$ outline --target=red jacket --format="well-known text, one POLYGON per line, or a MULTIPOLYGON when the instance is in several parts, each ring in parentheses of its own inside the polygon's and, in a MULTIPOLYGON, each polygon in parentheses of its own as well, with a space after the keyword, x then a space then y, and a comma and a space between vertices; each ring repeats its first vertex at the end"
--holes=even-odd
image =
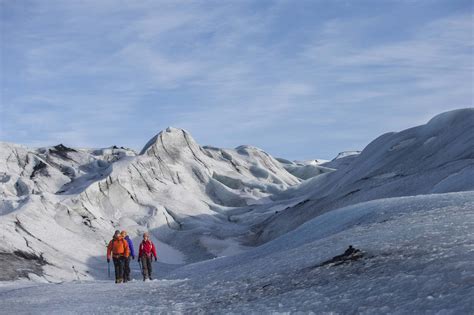
POLYGON ((145 255, 150 257, 152 254, 156 259, 157 257, 156 248, 151 240, 144 240, 140 243, 139 250, 139 257, 141 257, 145 255))

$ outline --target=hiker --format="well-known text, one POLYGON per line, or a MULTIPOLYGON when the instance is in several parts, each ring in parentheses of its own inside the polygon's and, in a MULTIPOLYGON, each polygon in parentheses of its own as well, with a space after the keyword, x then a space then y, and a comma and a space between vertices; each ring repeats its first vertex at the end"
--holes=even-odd
POLYGON ((124 279, 124 267, 125 261, 129 255, 129 247, 127 241, 123 239, 122 234, 121 236, 120 231, 116 230, 114 234, 113 238, 109 243, 107 247, 107 262, 109 263, 112 256, 114 265, 115 273, 115 283, 122 283, 124 279))
POLYGON ((152 258, 153 256, 156 263, 157 259, 156 249, 153 243, 149 238, 149 235, 146 231, 143 235, 143 240, 139 247, 139 254, 138 261, 141 262, 142 266, 143 282, 147 279, 152 280, 152 258))
POLYGON ((133 261, 135 259, 135 255, 134 250, 133 243, 132 241, 125 230, 121 231, 121 235, 127 242, 129 249, 129 251, 130 255, 125 259, 124 268, 124 276, 123 281, 126 282, 131 281, 130 272, 130 257, 133 261))

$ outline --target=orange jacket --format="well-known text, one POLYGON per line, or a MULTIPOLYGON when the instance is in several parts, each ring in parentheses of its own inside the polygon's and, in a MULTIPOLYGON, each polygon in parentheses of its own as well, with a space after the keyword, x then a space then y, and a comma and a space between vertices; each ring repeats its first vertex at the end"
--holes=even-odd
POLYGON ((112 239, 109 243, 107 247, 107 258, 110 259, 111 255, 114 257, 122 256, 127 257, 129 257, 130 253, 128 244, 126 240, 121 236, 117 236, 119 237, 112 239))

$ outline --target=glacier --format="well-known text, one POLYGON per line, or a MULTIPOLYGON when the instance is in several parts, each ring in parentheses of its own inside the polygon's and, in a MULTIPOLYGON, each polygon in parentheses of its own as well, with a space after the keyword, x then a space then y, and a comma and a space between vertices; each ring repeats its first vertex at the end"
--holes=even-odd
MULTIPOLYGON (((468 313, 474 310, 470 297, 474 295, 474 180, 474 109, 468 108, 439 114, 424 125, 380 136, 361 151, 344 151, 332 160, 291 161, 273 157, 259 148, 246 145, 231 149, 200 146, 186 130, 170 127, 153 137, 140 152, 117 146, 99 149, 69 148, 63 145, 35 149, 9 143, 0 143, 0 228, 3 240, 0 244, 0 260, 4 267, 0 275, 0 309, 9 309, 15 313, 107 313, 111 312, 244 313, 281 312, 356 313, 468 313), (105 245, 115 229, 125 229, 136 243, 144 231, 150 231, 161 258, 156 268, 160 279, 149 282, 135 281, 119 288, 106 279, 105 245), (362 251, 363 258, 338 265, 324 265, 325 261, 341 254, 350 244, 362 251), (104 302, 113 298, 118 292, 137 302, 132 304, 124 300, 111 306, 104 302)), ((139 268, 134 263, 133 272, 138 279, 139 268)))

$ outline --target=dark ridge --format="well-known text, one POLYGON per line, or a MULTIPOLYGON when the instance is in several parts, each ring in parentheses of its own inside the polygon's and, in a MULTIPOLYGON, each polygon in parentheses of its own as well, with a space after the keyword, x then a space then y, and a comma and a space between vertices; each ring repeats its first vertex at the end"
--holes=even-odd
POLYGON ((57 151, 64 152, 77 152, 77 150, 67 147, 62 144, 60 144, 55 146, 54 145, 54 149, 57 151))
POLYGON ((44 176, 49 176, 49 172, 48 174, 46 167, 48 166, 43 162, 41 161, 37 161, 39 162, 35 164, 32 174, 30 175, 30 179, 33 179, 38 173, 44 176))
POLYGON ((92 224, 92 222, 90 218, 86 215, 80 215, 82 218, 83 219, 82 222, 84 225, 95 231, 96 229, 92 224))
POLYGON ((49 150, 51 154, 54 154, 64 158, 69 159, 68 155, 66 154, 69 152, 77 152, 76 150, 65 146, 62 144, 60 144, 53 147, 53 148, 49 150))
POLYGON ((364 257, 364 253, 359 249, 354 248, 351 244, 345 251, 343 254, 339 255, 336 256, 316 266, 317 267, 325 266, 327 265, 336 266, 353 261, 356 261, 364 257))
POLYGON ((344 196, 344 197, 352 195, 360 191, 362 189, 358 189, 351 191, 345 195, 344 196))
POLYGON ((43 266, 49 264, 43 257, 42 255, 39 256, 33 253, 17 250, 12 253, 4 252, 0 252, 0 263, 2 270, 0 273, 0 281, 6 281, 17 280, 20 278, 29 278, 29 274, 35 274, 39 276, 43 276, 43 266))
POLYGON ((30 252, 20 251, 22 250, 17 250, 12 253, 15 255, 26 260, 33 260, 43 266, 47 264, 49 263, 44 259, 44 258, 42 254, 39 256, 34 253, 30 252))

